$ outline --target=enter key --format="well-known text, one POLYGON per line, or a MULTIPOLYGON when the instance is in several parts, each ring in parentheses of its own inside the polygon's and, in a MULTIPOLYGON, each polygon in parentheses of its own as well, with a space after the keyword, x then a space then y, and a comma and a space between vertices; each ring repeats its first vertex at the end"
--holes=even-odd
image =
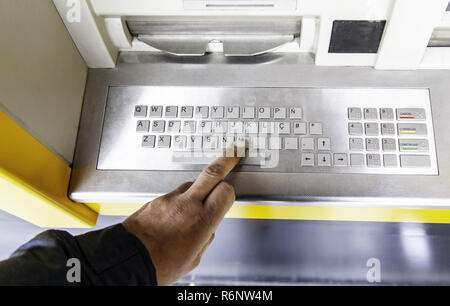
POLYGON ((399 145, 400 151, 405 152, 426 152, 430 149, 429 148, 428 140, 424 139, 399 139, 399 145))

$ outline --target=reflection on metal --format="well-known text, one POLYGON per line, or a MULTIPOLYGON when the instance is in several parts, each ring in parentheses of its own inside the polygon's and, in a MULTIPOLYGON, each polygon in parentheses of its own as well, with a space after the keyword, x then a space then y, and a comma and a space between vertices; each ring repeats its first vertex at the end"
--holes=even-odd
POLYGON ((260 220, 225 219, 216 231, 215 240, 204 254, 200 264, 191 274, 178 281, 177 285, 308 285, 318 284, 333 285, 450 285, 450 246, 448 242, 450 224, 416 224, 349 222, 315 221, 260 220), (373 278, 366 279, 369 272, 374 272, 373 278))
POLYGON ((433 32, 427 47, 450 47, 450 29, 448 28, 436 28, 433 32))
MULTIPOLYGON (((439 160, 439 175, 427 176, 369 175, 365 174, 351 175, 320 173, 285 173, 233 172, 228 179, 235 187, 238 198, 250 201, 257 196, 264 198, 259 211, 247 209, 244 215, 256 217, 275 217, 273 211, 282 210, 293 217, 305 217, 299 211, 293 212, 287 206, 274 207, 273 201, 278 200, 287 205, 297 206, 326 204, 340 207, 343 200, 348 202, 346 206, 363 205, 380 208, 378 221, 385 219, 387 213, 392 213, 391 209, 382 210, 387 207, 419 208, 448 208, 450 173, 450 160, 446 157, 450 151, 450 143, 448 139, 450 108, 448 101, 448 90, 449 76, 447 71, 426 70, 420 71, 379 71, 366 67, 316 67, 309 55, 289 54, 267 54, 256 57, 225 57, 216 53, 201 57, 179 57, 154 53, 125 53, 121 54, 117 69, 90 69, 86 90, 71 180, 70 197, 75 200, 90 203, 127 203, 142 204, 163 193, 169 192, 181 183, 195 179, 199 171, 129 171, 97 170, 97 164, 109 86, 155 86, 242 87, 251 86, 268 87, 272 86, 341 88, 346 87, 377 87, 430 88, 437 156, 439 160)), ((399 209, 394 212, 395 220, 406 217, 411 218, 413 212, 420 214, 413 222, 450 222, 450 210, 426 209, 426 221, 422 218, 424 211, 406 211, 399 209)), ((348 217, 350 211, 336 207, 326 210, 317 210, 308 217, 313 218, 323 217, 323 213, 338 212, 342 218, 348 217)), ((158 103, 180 103, 184 100, 174 99, 157 99, 158 103)), ((129 134, 125 129, 123 135, 114 135, 116 140, 129 134)), ((353 220, 358 220, 362 216, 355 214, 353 220)), ((247 104, 253 100, 243 100, 247 104)))
POLYGON ((411 265, 419 269, 427 269, 432 265, 431 250, 430 244, 428 238, 427 240, 426 225, 424 224, 414 223, 406 224, 401 225, 401 233, 400 237, 404 260, 409 261, 411 265))
POLYGON ((214 17, 190 18, 186 17, 174 18, 154 18, 150 19, 134 18, 127 19, 127 26, 134 37, 140 34, 165 35, 169 34, 186 35, 221 35, 225 34, 244 35, 257 34, 264 35, 287 34, 300 33, 301 23, 300 19, 285 16, 281 19, 272 17, 266 17, 262 18, 256 17, 249 18, 249 17, 242 18, 232 17, 214 17))
POLYGON ((219 35, 207 37, 194 35, 139 35, 138 39, 159 50, 172 54, 182 56, 201 56, 206 54, 208 50, 208 46, 210 42, 219 42, 223 44, 223 52, 225 56, 252 56, 268 52, 294 39, 294 35, 274 35, 270 36, 252 35, 219 35))
POLYGON ((259 18, 247 19, 241 19, 231 18, 215 20, 205 18, 201 20, 185 19, 180 20, 164 19, 148 20, 132 19, 127 21, 130 32, 140 40, 155 48, 175 55, 200 56, 207 53, 209 42, 223 43, 223 51, 226 56, 250 56, 267 52, 293 40, 300 34, 301 23, 298 19, 287 18, 282 20, 270 18, 264 20, 259 18))
POLYGON ((138 38, 141 41, 159 50, 164 51, 168 53, 176 55, 191 56, 200 56, 205 54, 209 42, 209 38, 199 37, 194 37, 186 35, 182 36, 177 36, 175 35, 171 36, 167 35, 163 36, 159 35, 139 35, 138 38))

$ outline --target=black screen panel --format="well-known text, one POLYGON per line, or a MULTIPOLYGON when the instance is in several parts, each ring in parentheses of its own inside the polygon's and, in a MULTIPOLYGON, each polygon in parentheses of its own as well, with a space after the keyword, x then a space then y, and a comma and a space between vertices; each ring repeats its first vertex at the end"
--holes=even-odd
POLYGON ((336 20, 333 23, 331 39, 328 53, 377 53, 378 49, 383 33, 386 21, 385 20, 379 21, 360 21, 336 20))

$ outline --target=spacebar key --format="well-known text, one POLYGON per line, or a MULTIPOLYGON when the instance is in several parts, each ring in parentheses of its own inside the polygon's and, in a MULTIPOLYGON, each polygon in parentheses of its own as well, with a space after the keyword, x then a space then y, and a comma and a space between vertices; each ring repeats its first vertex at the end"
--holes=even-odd
MULTIPOLYGON (((193 152, 179 151, 174 151, 172 155, 172 161, 177 163, 192 164, 202 164, 206 165, 212 163, 216 159, 221 156, 221 153, 217 154, 200 153, 196 152, 192 153, 193 152)), ((238 164, 243 165, 260 166, 264 158, 262 157, 243 157, 238 164)))
MULTIPOLYGON (((177 163, 192 164, 202 164, 207 165, 213 162, 217 158, 222 156, 222 152, 200 152, 178 151, 174 151, 172 155, 172 161, 177 163)), ((244 157, 240 160, 239 165, 245 165, 260 166, 264 159, 261 155, 257 157, 244 157)))

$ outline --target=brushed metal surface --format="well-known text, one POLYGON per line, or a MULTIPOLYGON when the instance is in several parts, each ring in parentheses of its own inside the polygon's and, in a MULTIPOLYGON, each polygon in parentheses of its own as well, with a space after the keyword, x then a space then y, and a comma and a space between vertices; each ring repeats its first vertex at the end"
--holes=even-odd
POLYGON ((204 35, 137 35, 139 40, 157 49, 174 55, 183 56, 201 56, 207 53, 209 43, 215 41, 220 41, 223 46, 223 54, 226 56, 252 56, 262 54, 294 40, 294 35, 214 35, 210 36, 204 35))
POLYGON ((142 17, 130 16, 125 19, 130 32, 133 36, 144 35, 196 35, 200 36, 219 35, 284 35, 288 34, 293 35, 299 35, 301 27, 301 18, 284 16, 282 18, 267 16, 262 17, 252 16, 238 17, 240 16, 203 16, 201 17, 197 16, 193 17, 183 16, 171 17, 167 16, 159 17, 142 17))
MULTIPOLYGON (((432 166, 428 168, 397 168, 343 167, 319 167, 301 167, 301 150, 272 150, 273 154, 271 161, 275 167, 241 166, 238 171, 276 172, 295 173, 301 172, 340 173, 414 174, 438 174, 436 159, 428 89, 338 88, 309 88, 301 87, 280 88, 192 87, 152 86, 117 86, 109 89, 97 169, 108 170, 201 170, 203 165, 171 162, 173 149, 141 148, 142 134, 160 135, 156 133, 136 133, 136 120, 133 116, 135 105, 190 106, 223 106, 286 107, 301 107, 303 111, 302 122, 322 122, 323 130, 322 135, 308 135, 303 137, 314 138, 315 142, 322 137, 331 138, 331 153, 374 153, 383 154, 383 151, 367 151, 357 152, 349 150, 349 136, 348 129, 348 123, 355 120, 348 120, 347 111, 349 107, 372 108, 380 109, 384 107, 397 108, 419 108, 425 110, 428 135, 419 138, 428 139, 429 151, 422 154, 429 154, 432 166)), ((209 121, 232 121, 247 122, 290 121, 290 119, 272 119, 203 119, 209 121)), ((391 138, 408 139, 412 137, 398 136, 383 136, 380 132, 379 136, 366 136, 373 139, 391 138)), ((371 120, 366 122, 376 123, 379 127, 382 120, 371 120)), ((325 151, 315 150, 316 154, 325 151)), ((165 119, 146 118, 157 120, 165 119)), ((196 120, 191 118, 184 120, 196 120)))
POLYGON ((200 265, 187 276, 177 282, 178 285, 343 285, 370 285, 367 279, 367 273, 371 267, 366 265, 370 258, 378 258, 381 263, 381 283, 371 283, 378 285, 450 285, 449 233, 450 224, 442 224, 359 222, 311 221, 288 220, 224 219, 216 232, 216 238, 203 256, 200 265))
POLYGON ((300 18, 285 17, 281 18, 267 17, 263 18, 257 17, 238 17, 234 16, 224 17, 217 16, 213 18, 205 16, 201 18, 182 17, 184 18, 162 17, 145 18, 141 17, 129 17, 126 21, 131 34, 143 42, 157 49, 174 55, 193 56, 201 56, 207 52, 209 42, 221 42, 223 46, 223 53, 227 56, 250 56, 266 52, 293 40, 300 35, 301 23, 300 18))
POLYGON ((448 134, 450 130, 450 106, 448 102, 450 71, 379 71, 366 67, 319 67, 314 65, 311 56, 294 54, 270 54, 249 58, 226 58, 220 55, 210 55, 199 58, 182 58, 154 53, 122 53, 117 69, 91 69, 89 73, 74 162, 69 194, 74 201, 105 203, 143 203, 171 190, 183 182, 194 180, 199 171, 147 171, 125 170, 97 170, 97 163, 109 86, 242 87, 292 87, 347 88, 428 88, 430 96, 439 175, 422 175, 315 173, 277 173, 238 171, 231 173, 227 179, 235 186, 238 199, 237 203, 249 203, 261 205, 313 205, 407 207, 450 208, 450 138, 448 134))

